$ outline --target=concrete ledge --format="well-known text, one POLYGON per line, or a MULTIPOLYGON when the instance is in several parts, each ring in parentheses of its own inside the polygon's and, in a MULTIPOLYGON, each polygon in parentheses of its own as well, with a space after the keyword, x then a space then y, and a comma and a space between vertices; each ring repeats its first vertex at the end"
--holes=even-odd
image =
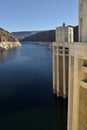
POLYGON ((82 72, 87 73, 87 67, 83 66, 82 68, 82 72))
POLYGON ((87 89, 87 82, 83 81, 81 81, 81 85, 80 83, 81 87, 82 87, 86 89, 87 89))

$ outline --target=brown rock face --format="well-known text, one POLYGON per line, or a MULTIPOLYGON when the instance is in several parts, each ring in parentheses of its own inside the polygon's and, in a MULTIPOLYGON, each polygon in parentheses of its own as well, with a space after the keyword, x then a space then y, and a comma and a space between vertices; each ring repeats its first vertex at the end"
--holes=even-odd
POLYGON ((7 31, 1 28, 0 29, 0 50, 5 49, 9 49, 16 48, 20 46, 21 46, 20 42, 10 33, 7 31))
POLYGON ((18 41, 12 34, 5 30, 1 28, 0 29, 0 42, 18 42, 18 41))

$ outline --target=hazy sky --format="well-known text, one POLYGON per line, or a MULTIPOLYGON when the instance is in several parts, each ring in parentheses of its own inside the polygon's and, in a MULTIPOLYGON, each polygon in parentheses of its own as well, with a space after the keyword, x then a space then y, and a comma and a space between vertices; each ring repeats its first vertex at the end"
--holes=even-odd
POLYGON ((21 31, 40 30, 45 30, 54 29, 58 26, 61 26, 64 21, 66 24, 67 25, 77 25, 78 23, 78 0, 0 0, 0 27, 1 27, 11 32, 14 31, 21 31))

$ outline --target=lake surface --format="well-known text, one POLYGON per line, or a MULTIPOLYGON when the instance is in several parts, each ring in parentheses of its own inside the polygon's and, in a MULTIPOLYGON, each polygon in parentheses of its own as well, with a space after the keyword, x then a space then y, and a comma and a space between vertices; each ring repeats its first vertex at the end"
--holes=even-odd
POLYGON ((48 46, 41 46, 37 44, 29 43, 22 43, 22 47, 8 51, 0 52, 0 130, 7 130, 5 129, 12 130, 66 130, 67 128, 67 100, 63 100, 62 98, 57 98, 53 95, 52 86, 52 53, 48 48, 48 46))

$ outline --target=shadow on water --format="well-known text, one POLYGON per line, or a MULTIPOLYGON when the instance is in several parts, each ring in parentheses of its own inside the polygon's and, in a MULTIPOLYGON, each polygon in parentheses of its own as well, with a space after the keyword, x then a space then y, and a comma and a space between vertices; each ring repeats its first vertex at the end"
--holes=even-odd
POLYGON ((61 97, 56 97, 56 95, 54 95, 54 104, 55 114, 55 118, 56 122, 55 120, 56 124, 56 130, 67 130, 67 105, 68 99, 64 99, 61 97))
MULTIPOLYGON (((44 104, 44 102, 43 101, 37 102, 32 105, 28 103, 29 104, 23 103, 23 104, 16 101, 15 103, 12 97, 12 99, 10 103, 3 100, 3 108, 1 105, 2 109, 2 113, 1 110, 0 108, 1 115, 0 120, 1 124, 0 126, 0 130, 2 130, 9 128, 9 130, 13 129, 14 130, 16 129, 19 130, 21 129, 22 130, 26 129, 35 130, 35 129, 42 130, 40 129, 45 130, 43 129, 48 130, 67 130, 67 99, 57 98, 54 94, 53 97, 53 104, 52 106, 48 105, 48 106, 44 104), (3 127, 5 129, 1 129, 3 127), (5 124, 5 126, 4 127, 3 126, 5 124), (5 102, 5 106, 4 104, 5 102), (44 105, 42 105, 43 103, 44 105)), ((23 102, 23 99, 22 100, 23 102)))

